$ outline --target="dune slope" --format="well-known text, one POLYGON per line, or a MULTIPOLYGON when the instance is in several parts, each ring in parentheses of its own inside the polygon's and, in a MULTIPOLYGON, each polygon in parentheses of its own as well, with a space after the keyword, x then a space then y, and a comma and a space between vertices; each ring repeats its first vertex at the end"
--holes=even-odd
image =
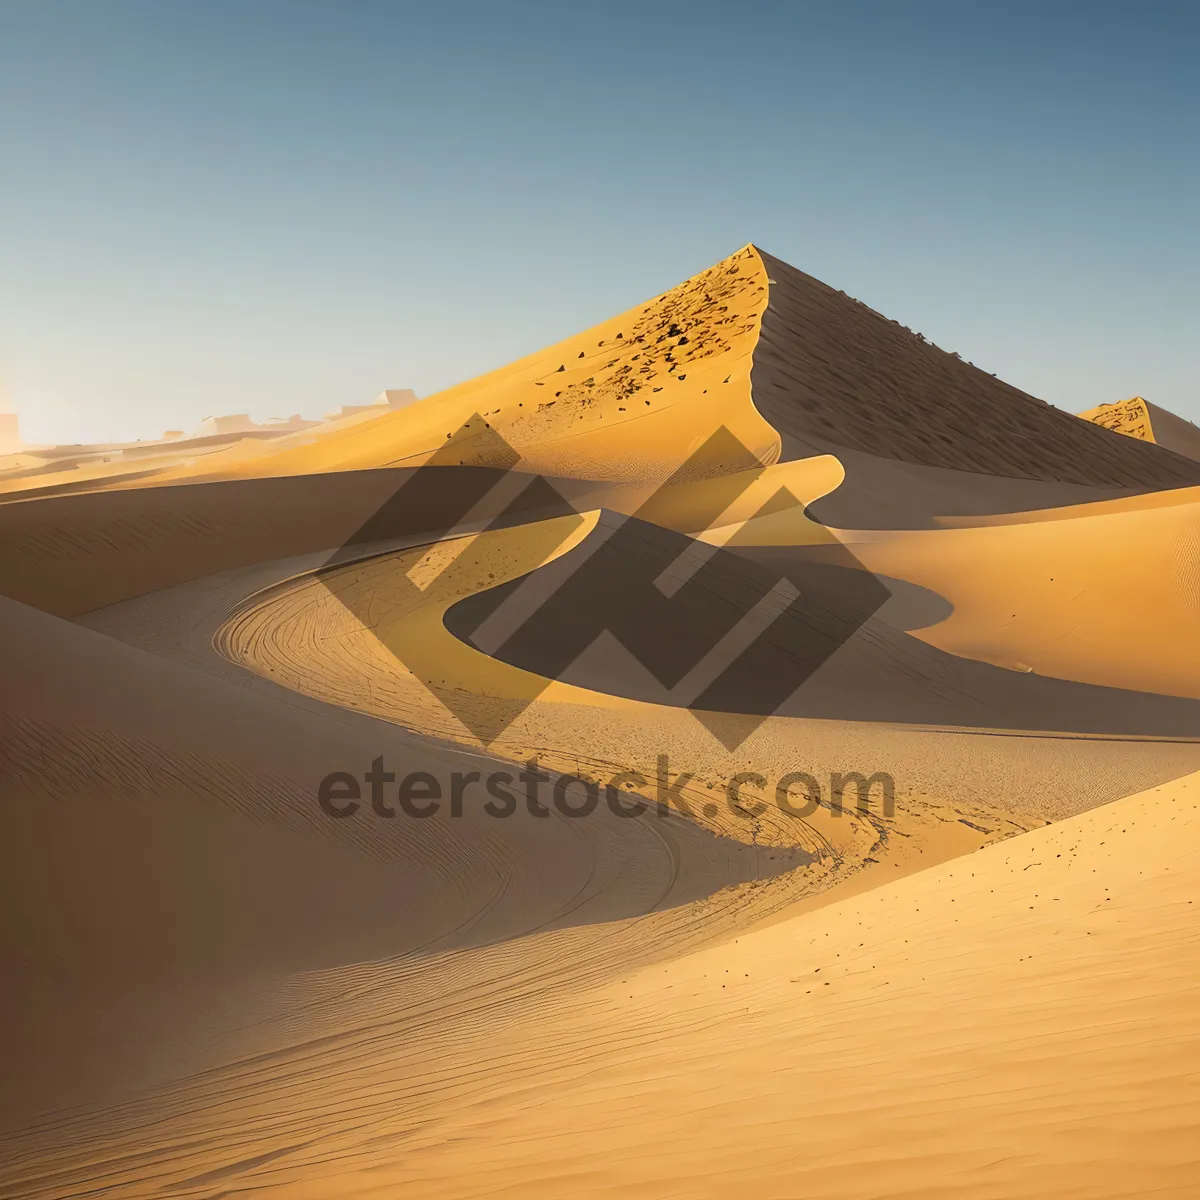
MULTIPOLYGON (((567 930, 579 970, 603 969, 589 927, 663 911, 665 939, 699 934, 697 900, 793 866, 789 855, 719 839, 682 820, 620 821, 603 811, 590 821, 538 820, 521 808, 506 820, 489 820, 475 802, 458 819, 445 810, 428 819, 329 818, 317 804, 320 781, 334 771, 363 775, 378 756, 395 775, 427 771, 448 796, 453 776, 502 764, 407 735, 402 729, 317 705, 303 706, 273 684, 248 688, 1 599, 0 646, 7 684, 0 696, 0 788, 6 815, 4 870, 0 875, 0 955, 7 983, 0 1001, 0 1129, 29 1129, 41 1115, 112 1105, 254 1053, 274 1052, 322 1028, 322 1012, 303 1000, 314 971, 347 980, 372 961, 395 962, 414 972, 425 957, 508 941, 550 927, 567 930)), ((545 967, 533 947, 510 964, 513 985, 545 967)), ((756 909, 756 899, 745 896, 721 921, 756 909)))
MULTIPOLYGON (((855 552, 870 569, 928 588, 948 602, 951 614, 914 632, 916 637, 953 654, 984 661, 1016 671, 1173 696, 1200 698, 1200 489, 1183 489, 1162 494, 1019 516, 974 527, 862 535, 853 539, 855 552)), ((1191 728, 1176 731, 1200 734, 1200 723, 1193 716, 1191 728)))
POLYGON ((789 439, 784 458, 836 452, 841 447, 926 466, 959 469, 985 475, 1110 487, 1154 489, 1200 484, 1200 466, 1164 449, 1116 438, 994 378, 862 304, 764 252, 759 253, 772 281, 752 376, 756 406, 776 429, 789 439))
POLYGON ((579 335, 400 410, 361 413, 277 437, 76 464, 0 478, 0 792, 6 817, 0 888, 0 1197, 38 1198, 609 1196, 1095 1200, 1199 1193, 1200 1012, 1190 998, 1200 961, 1200 465, 1154 436, 1129 438, 1050 408, 750 245, 686 282, 579 335), (415 773, 439 801, 433 813, 405 808, 415 773))
POLYGON ((1125 401, 1100 405, 1079 414, 1082 419, 1130 438, 1159 445, 1186 457, 1200 461, 1200 428, 1168 411, 1137 396, 1125 401))
MULTIPOLYGON (((1200 965, 1200 775, 1190 777, 667 965, 630 973, 619 983, 580 998, 569 1027, 538 1034, 564 1038, 549 1061, 531 1062, 523 1039, 505 1048, 504 1075, 428 1132, 405 1165, 345 1174, 330 1170, 325 1195, 381 1195, 399 1185, 411 1196, 730 1196, 859 1200, 863 1197, 1083 1200, 1194 1196, 1200 1187, 1192 1124, 1200 1101, 1200 1012, 1190 993, 1200 965)), ((291 1190, 285 1170, 264 1169, 253 1177, 265 1195, 316 1196, 318 1190, 291 1190)))

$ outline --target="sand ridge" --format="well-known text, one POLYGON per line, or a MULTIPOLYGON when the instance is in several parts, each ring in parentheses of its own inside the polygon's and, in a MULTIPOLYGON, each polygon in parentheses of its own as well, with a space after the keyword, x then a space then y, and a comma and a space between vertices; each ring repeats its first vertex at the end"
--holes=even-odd
POLYGON ((1080 418, 1127 437, 1160 445, 1176 453, 1200 461, 1200 428, 1176 415, 1149 402, 1139 395, 1124 401, 1099 405, 1080 414, 1080 418))
POLYGON ((779 438, 750 403, 748 377, 761 314, 767 303, 767 283, 761 260, 749 246, 682 284, 621 315, 498 370, 388 413, 333 430, 307 430, 272 442, 259 453, 240 451, 237 459, 215 454, 162 472, 153 480, 156 485, 191 480, 284 475, 418 465, 439 452, 449 438, 457 439, 463 465, 493 465, 509 445, 521 455, 520 470, 548 475, 569 474, 602 481, 651 484, 664 478, 722 425, 764 464, 779 458, 779 438))
POLYGON ((847 449, 924 466, 968 470, 979 475, 1154 490, 1200 483, 1200 470, 1194 462, 1156 446, 1119 438, 1010 386, 842 293, 760 250, 772 283, 752 378, 755 401, 763 415, 787 440, 785 459, 847 449))
POLYGON ((65 453, 0 471, 0 788, 7 808, 1 927, 0 1195, 74 1197, 647 1196, 1077 1198, 1195 1195, 1200 1028, 1190 989, 1200 963, 1193 911, 1200 892, 1200 464, 1169 448, 1152 405, 1148 438, 1122 437, 1011 388, 751 245, 673 289, 519 362, 394 411, 355 413, 277 437, 150 451, 119 462, 65 453), (317 800, 332 773, 425 772, 444 795, 534 758, 551 775, 626 776, 625 796, 646 801, 636 820, 599 805, 585 820, 527 805, 496 818, 477 789, 427 819, 388 817, 373 797, 336 819, 317 800), (800 770, 825 790, 799 812, 775 784, 800 770), (844 773, 876 777, 867 802, 834 793, 844 773))
POLYGON ((1115 501, 969 527, 965 521, 947 530, 849 535, 855 553, 872 569, 930 589, 954 606, 951 616, 914 633, 917 637, 951 653, 1041 675, 1178 696, 1200 698, 1200 501, 1194 488, 1124 501, 1115 501))

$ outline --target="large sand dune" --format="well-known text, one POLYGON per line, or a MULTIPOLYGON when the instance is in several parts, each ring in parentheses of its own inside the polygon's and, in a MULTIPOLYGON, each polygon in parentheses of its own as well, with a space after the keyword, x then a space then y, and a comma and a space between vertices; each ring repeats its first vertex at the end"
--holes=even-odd
POLYGON ((0 471, 0 787, 4 801, 0 1197, 436 1196, 1186 1197, 1198 1194, 1194 900, 1200 897, 1200 465, 1178 439, 1121 436, 1022 393, 750 245, 688 281, 575 337, 427 399, 273 436, 151 450, 119 462, 62 452, 0 471), (482 777, 537 759, 548 792, 567 775, 591 776, 643 810, 631 820, 604 802, 579 820, 552 805, 489 814, 482 777), (422 775, 450 803, 419 819, 374 792, 368 771, 422 775), (321 801, 322 782, 341 772, 359 793, 341 817, 321 801))
MULTIPOLYGON (((1200 1188, 1193 1134, 1200 1089, 1200 1013, 1190 993, 1200 960, 1194 909, 1200 902, 1200 775, 1146 793, 656 969, 636 970, 579 1004, 552 1061, 531 1067, 513 1045, 508 1088, 479 1095, 425 1136, 403 1170, 373 1162, 375 1169, 322 1181, 329 1194, 384 1194, 394 1185, 413 1195, 769 1197, 1040 1197, 1083 1200, 1194 1196, 1200 1188)), ((272 1172, 258 1176, 270 1196, 272 1172)))
POLYGON ((163 1082, 223 1059, 289 1041, 304 1010, 287 1005, 270 1020, 282 982, 303 992, 308 973, 429 955, 508 939, 546 927, 584 927, 676 908, 727 886, 776 877, 790 855, 719 839, 682 820, 541 822, 519 809, 509 821, 486 820, 477 807, 457 819, 330 821, 315 804, 318 781, 335 770, 361 774, 380 755, 397 772, 426 771, 445 782, 452 771, 478 770, 481 758, 404 735, 398 728, 294 703, 280 688, 248 688, 176 662, 4 601, 4 653, 9 682, 0 716, 5 731, 0 766, 8 815, 4 945, 10 987, 6 991, 4 1124, 89 1099, 122 1100, 148 1081, 163 1082))
MULTIPOLYGON (((927 503, 950 514, 1052 507, 1128 491, 1144 491, 1200 484, 1200 467, 1188 455, 1147 441, 1117 437, 1005 384, 847 296, 751 246, 623 314, 505 367, 392 411, 366 413, 268 440, 242 440, 199 457, 188 448, 155 459, 153 471, 83 479, 78 488, 161 486, 175 482, 417 465, 444 451, 447 439, 455 438, 462 464, 495 465, 503 445, 520 453, 522 471, 630 483, 658 482, 721 427, 764 463, 825 453, 844 454, 852 479, 838 500, 845 506, 864 487, 872 496, 871 471, 894 472, 898 463, 927 503)), ((929 513, 894 494, 891 505, 876 504, 878 520, 898 504, 915 520, 929 513)), ((0 479, 8 495, 21 495, 22 478, 0 479)), ((830 525, 858 523, 829 517, 830 525)))

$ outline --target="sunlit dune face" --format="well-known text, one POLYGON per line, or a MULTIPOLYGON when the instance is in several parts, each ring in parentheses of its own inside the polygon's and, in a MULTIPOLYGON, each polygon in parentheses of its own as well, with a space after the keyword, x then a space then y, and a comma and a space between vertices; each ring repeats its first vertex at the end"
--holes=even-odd
POLYGON ((1088 415, 1122 440, 1009 388, 870 309, 748 246, 668 292, 516 363, 393 411, 346 412, 311 428, 66 455, 0 460, 0 778, 6 802, 5 983, 0 1192, 19 1196, 528 1197, 592 1196, 1028 1197, 1050 1200, 1200 1195, 1194 1129, 1200 1020, 1192 992, 1200 961, 1200 670, 1200 494, 1192 464, 1155 444, 1155 410, 1138 399, 1088 415), (443 808, 406 809, 414 781, 443 808), (585 812, 558 803, 569 789, 597 803, 585 812), (515 789, 539 774, 557 799, 515 789))

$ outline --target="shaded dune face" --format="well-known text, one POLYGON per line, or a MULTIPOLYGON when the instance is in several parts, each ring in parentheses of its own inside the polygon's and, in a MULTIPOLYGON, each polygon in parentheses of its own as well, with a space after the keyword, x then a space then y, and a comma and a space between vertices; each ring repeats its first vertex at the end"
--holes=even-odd
POLYGON ((846 484, 812 511, 822 521, 841 528, 916 528, 934 525, 936 516, 999 513, 1090 502, 1123 494, 1189 486, 1200 482, 1200 466, 1165 447, 1130 442, 1069 415, 989 375, 848 296, 760 250, 771 284, 751 374, 754 404, 783 438, 783 461, 827 452, 839 456, 847 470, 846 484))
POLYGON ((912 463, 1006 477, 1119 488, 1159 489, 1200 484, 1200 466, 1167 451, 1120 440, 985 373, 849 297, 773 257, 761 253, 772 282, 752 377, 756 405, 779 431, 807 446, 809 455, 843 447, 912 463))
POLYGON ((713 552, 669 599, 658 586, 694 554, 696 542, 636 519, 609 518, 577 546, 545 567, 454 603, 443 616, 446 629, 475 648, 521 670, 590 690, 663 705, 717 712, 997 729, 1190 738, 1200 734, 1200 701, 1040 676, 950 654, 899 629, 885 608, 897 595, 917 625, 937 625, 954 613, 952 605, 932 591, 870 574, 846 547, 741 547, 713 552), (706 672, 701 665, 735 626, 782 583, 789 599, 777 604, 757 640, 731 650, 706 672))
POLYGON ((1068 1195, 1197 1194, 1189 1103, 1195 1078, 1191 896, 1200 877, 1196 785, 1137 795, 1200 767, 1200 463, 1053 410, 750 245, 688 280, 587 331, 400 410, 193 453, 158 447, 144 462, 0 473, 0 786, 6 806, 0 922, 0 1195, 153 1196, 608 1195, 1068 1195), (431 778, 444 803, 419 820, 399 800, 403 777, 431 778), (1097 1169, 1115 1126, 1137 1182, 1119 1187, 1097 1169), (358 788, 357 809, 330 814, 317 797, 335 774, 358 788), (546 803, 561 783, 599 799, 586 814, 546 803), (546 774, 539 812, 515 781, 533 758, 546 774), (506 778, 517 803, 498 818, 482 777, 506 778), (1124 806, 1074 827, 1037 828, 1117 799, 1124 806), (606 784, 644 802, 639 820, 612 808, 606 784))
POLYGON ((770 715, 889 599, 888 590, 840 545, 826 548, 830 563, 807 567, 799 556, 766 564, 722 547, 704 547, 687 536, 638 519, 608 515, 581 544, 538 571, 458 602, 444 616, 447 629, 487 653, 487 639, 479 634, 494 625, 513 630, 489 651, 503 661, 548 678, 606 692, 706 711, 770 715), (728 645, 743 621, 762 612, 762 633, 747 644, 728 645), (586 653, 601 634, 619 644, 627 653, 586 653))
POLYGON ((1155 443, 1175 453, 1200 462, 1200 428, 1194 423, 1186 420, 1169 411, 1151 403, 1147 402, 1155 443))
POLYGON ((57 497, 0 507, 0 594, 60 616, 75 617, 108 605, 214 573, 320 551, 350 556, 363 544, 424 535, 432 539, 460 524, 472 506, 505 479, 507 486, 502 512, 491 510, 487 518, 501 523, 551 515, 546 506, 561 509, 576 485, 570 480, 543 481, 543 487, 529 490, 535 480, 501 468, 446 465, 425 473, 403 468, 217 482, 156 489, 115 490, 74 497, 57 497))
MULTIPOLYGON (((449 793, 450 772, 479 770, 479 756, 466 757, 328 707, 297 708, 281 690, 245 688, 6 600, 0 600, 0 647, 8 685, 0 698, 0 787, 5 801, 8 852, 1 884, 0 954, 7 985, 0 1000, 5 1082, 0 1091, 0 1130, 20 1125, 29 1114, 98 1099, 115 1099, 170 1075, 169 1065, 201 1067, 220 1060, 215 1047, 262 1051, 289 1044, 290 1032, 262 1020, 280 980, 376 962, 415 963, 552 929, 564 932, 665 913, 667 937, 686 936, 688 907, 723 889, 771 879, 812 857, 799 847, 765 850, 716 835, 675 815, 624 821, 602 807, 589 821, 539 820, 521 806, 506 820, 489 820, 473 805, 456 819, 443 810, 426 820, 374 818, 329 820, 314 803, 319 780, 334 770, 360 775, 378 755, 395 771, 427 771, 449 793)), ((577 944, 579 969, 596 970, 596 946, 577 944)), ((401 999, 421 994, 421 984, 407 981, 401 999)))

